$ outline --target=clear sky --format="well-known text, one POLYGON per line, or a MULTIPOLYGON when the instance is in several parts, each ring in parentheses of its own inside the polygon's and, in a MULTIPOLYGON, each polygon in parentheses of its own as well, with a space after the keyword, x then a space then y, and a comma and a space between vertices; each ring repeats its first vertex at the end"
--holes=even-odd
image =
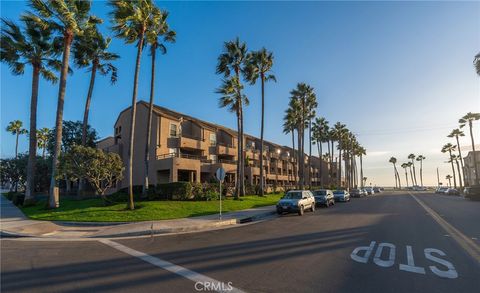
MULTIPOLYGON (((450 169, 445 155, 440 153, 441 146, 450 140, 445 136, 457 125, 458 118, 470 111, 480 112, 480 79, 475 73, 472 63, 474 55, 480 51, 480 2, 181 2, 160 2, 159 6, 170 12, 169 21, 171 28, 177 32, 177 43, 168 46, 168 53, 158 59, 155 103, 205 120, 236 128, 235 117, 225 109, 218 109, 218 96, 213 92, 220 84, 220 76, 215 75, 215 66, 224 42, 239 36, 253 50, 265 47, 275 53, 274 72, 279 82, 266 85, 266 139, 290 146, 290 137, 282 134, 282 118, 288 103, 289 91, 299 82, 307 82, 316 89, 319 105, 316 112, 334 124, 337 120, 345 123, 367 149, 364 170, 370 184, 394 185, 392 167, 387 160, 394 155, 401 164, 409 153, 422 154, 427 157, 424 166, 425 184, 436 184, 436 168, 440 167, 440 174, 443 179, 450 169)), ((107 78, 97 77, 91 111, 91 124, 103 138, 113 133, 113 125, 119 112, 130 105, 135 55, 135 46, 123 44, 122 40, 113 40, 111 50, 123 56, 117 63, 119 70, 118 84, 111 86, 107 78)), ((20 118, 28 128, 31 79, 29 71, 23 76, 11 76, 7 66, 1 64, 1 158, 14 155, 14 137, 4 130, 8 122, 20 118)), ((82 120, 89 75, 83 70, 76 70, 68 80, 64 117, 67 120, 82 120)), ((38 110, 38 127, 50 127, 54 124, 58 87, 41 81, 38 110)), ((245 131, 259 136, 260 90, 258 86, 246 87, 251 103, 245 111, 245 131)), ((16 20, 27 7, 23 1, 1 1, 1 16, 16 20)), ((139 93, 139 99, 148 99, 150 62, 146 51, 142 60, 139 93)), ((109 33, 108 8, 105 1, 95 1, 92 12, 105 20, 104 33, 109 33)), ((19 147, 22 152, 28 149, 27 138, 23 136, 19 147)), ((480 143, 480 124, 476 123, 476 140, 480 143)), ((469 140, 465 138, 460 141, 466 146, 469 140)))

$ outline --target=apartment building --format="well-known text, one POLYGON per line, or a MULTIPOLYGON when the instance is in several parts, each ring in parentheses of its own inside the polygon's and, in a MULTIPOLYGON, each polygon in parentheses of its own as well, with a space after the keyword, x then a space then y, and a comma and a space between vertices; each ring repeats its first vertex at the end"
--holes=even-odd
POLYGON ((475 153, 477 164, 477 169, 480 170, 480 151, 470 151, 464 159, 464 167, 465 181, 465 185, 470 186, 480 183, 475 183, 475 174, 474 159, 474 155, 475 153))
MULTIPOLYGON (((179 181, 204 182, 211 180, 214 176, 216 170, 221 167, 227 171, 226 182, 234 183, 236 179, 237 150, 239 143, 237 139, 237 132, 229 128, 205 121, 158 106, 154 106, 152 121, 150 153, 154 154, 149 160, 149 183, 154 184, 179 181)), ((245 179, 247 183, 256 184, 260 183, 260 160, 263 156, 266 184, 280 187, 293 185, 295 181, 294 160, 296 160, 291 147, 283 146, 264 140, 264 153, 260 154, 260 139, 256 137, 246 134, 243 141, 245 154, 245 179)), ((146 147, 147 135, 148 103, 141 101, 137 105, 133 159, 133 185, 142 185, 145 172, 144 156, 146 147)), ((97 143, 97 147, 106 151, 118 153, 125 163, 128 159, 128 141, 130 129, 131 106, 120 113, 114 125, 114 135, 101 140, 97 143)), ((312 156, 311 169, 308 173, 308 158, 306 154, 304 167, 307 181, 310 173, 312 184, 328 183, 328 164, 317 157, 312 156)), ((127 186, 127 178, 123 178, 111 192, 127 186)))

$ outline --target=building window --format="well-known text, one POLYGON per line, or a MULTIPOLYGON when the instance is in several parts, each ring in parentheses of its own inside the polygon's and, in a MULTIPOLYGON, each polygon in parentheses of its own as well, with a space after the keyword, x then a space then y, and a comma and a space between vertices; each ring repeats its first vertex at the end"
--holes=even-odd
POLYGON ((170 123, 169 136, 172 137, 178 137, 178 132, 177 125, 172 123, 171 125, 170 123))
POLYGON ((178 154, 178 149, 176 148, 169 148, 169 154, 175 155, 178 154))
POLYGON ((210 146, 216 146, 217 142, 216 138, 216 134, 214 133, 210 133, 210 146))
POLYGON ((217 156, 215 155, 209 155, 209 159, 213 162, 211 163, 216 163, 217 161, 217 156))

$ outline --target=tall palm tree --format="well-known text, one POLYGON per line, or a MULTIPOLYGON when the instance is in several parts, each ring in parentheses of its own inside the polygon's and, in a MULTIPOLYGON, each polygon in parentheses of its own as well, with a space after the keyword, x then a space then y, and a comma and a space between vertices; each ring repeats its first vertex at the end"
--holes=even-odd
POLYGON ((414 164, 416 156, 416 155, 412 153, 408 155, 408 159, 410 159, 412 163, 413 171, 414 178, 412 179, 414 180, 412 184, 413 185, 418 185, 416 175, 415 162, 414 164))
POLYGON ((319 173, 318 175, 320 184, 322 187, 323 183, 322 181, 323 179, 323 163, 324 159, 323 154, 322 144, 327 141, 327 137, 329 128, 328 124, 329 122, 323 117, 317 117, 314 121, 312 125, 312 130, 313 144, 317 145, 320 163, 319 173))
MULTIPOLYGON (((229 95, 235 94, 234 100, 238 103, 233 109, 236 111, 237 118, 238 138, 238 151, 237 155, 238 159, 237 164, 237 176, 235 192, 237 198, 245 195, 244 157, 243 146, 244 148, 243 117, 243 109, 244 101, 249 101, 241 92, 243 89, 243 85, 241 84, 240 75, 245 72, 245 63, 247 56, 247 45, 237 37, 235 40, 224 43, 224 50, 218 58, 216 73, 224 75, 223 85, 219 90, 223 88, 231 88, 232 93, 225 93, 229 95)), ((261 154, 261 158, 263 161, 263 154, 261 154)))
POLYGON ((449 187, 451 187, 451 180, 452 176, 450 175, 446 175, 445 180, 446 178, 449 182, 449 187))
POLYGON ((45 128, 38 129, 37 134, 37 140, 38 148, 42 149, 42 158, 45 159, 45 154, 47 147, 47 146, 51 132, 50 129, 43 127, 45 128))
POLYGON ((453 154, 452 155, 450 159, 451 161, 455 162, 456 166, 457 166, 457 170, 459 182, 460 190, 464 189, 463 188, 461 172, 460 167, 459 161, 459 157, 457 155, 453 154))
POLYGON ((133 85, 131 108, 128 153, 127 171, 129 199, 128 208, 131 210, 135 209, 133 197, 133 164, 134 146, 136 111, 138 84, 138 80, 140 68, 142 52, 145 43, 145 39, 147 31, 153 24, 158 22, 162 15, 161 11, 157 8, 152 0, 137 0, 133 1, 127 0, 110 0, 109 5, 112 10, 110 14, 113 23, 112 30, 116 37, 123 39, 126 44, 136 44, 137 48, 133 85))
MULTIPOLYGON (((260 49, 262 50, 252 52, 248 54, 246 61, 246 78, 253 86, 259 78, 261 82, 261 127, 260 148, 260 152, 263 157, 264 141, 264 114, 265 94, 264 90, 266 81, 272 80, 276 82, 276 79, 274 75, 270 74, 273 64, 273 53, 268 51, 264 48, 260 49)), ((264 179, 263 158, 260 162, 260 196, 264 196, 264 179)))
POLYGON ((55 146, 53 156, 52 165, 49 206, 51 208, 55 208, 59 207, 58 183, 56 179, 58 160, 61 151, 63 114, 67 77, 69 70, 69 62, 72 43, 76 36, 82 35, 85 29, 94 24, 101 23, 101 20, 89 14, 91 5, 91 1, 73 0, 31 0, 30 5, 34 12, 28 12, 21 17, 26 21, 31 21, 43 28, 50 28, 60 33, 63 43, 61 47, 63 49, 61 66, 60 71, 60 78, 56 116, 55 129, 55 146))
POLYGON ((442 153, 449 153, 449 163, 451 163, 452 172, 453 174, 454 184, 454 188, 457 188, 456 180, 456 176, 454 167, 452 157, 452 151, 454 151, 456 147, 450 143, 448 143, 444 145, 441 150, 442 153))
POLYGON ((391 157, 389 160, 389 162, 393 164, 394 169, 395 181, 395 187, 397 188, 401 188, 400 180, 397 169, 396 168, 397 159, 395 157, 391 157), (397 183, 398 181, 398 185, 397 183))
POLYGON ((409 166, 409 164, 407 163, 403 163, 402 162, 401 167, 404 168, 406 183, 407 188, 409 186, 408 179, 407 169, 409 166))
POLYGON ((9 65, 11 70, 14 75, 23 75, 26 64, 32 66, 32 78, 30 108, 29 147, 29 151, 27 171, 27 182, 24 203, 28 204, 33 198, 34 177, 36 160, 37 136, 36 126, 37 116, 38 93, 40 76, 46 80, 55 83, 58 79, 52 71, 60 69, 60 62, 55 58, 59 53, 57 41, 55 42, 51 27, 41 27, 35 22, 25 20, 23 30, 13 22, 2 19, 3 26, 1 34, 0 51, 1 61, 9 65))
POLYGON ((418 155, 416 159, 416 161, 419 161, 420 163, 420 175, 421 185, 423 188, 423 160, 427 159, 426 158, 426 157, 422 155, 418 155))
POLYGON ((152 27, 148 30, 146 39, 150 45, 151 65, 151 72, 150 95, 149 108, 147 122, 146 144, 144 162, 145 160, 145 172, 143 188, 142 192, 143 196, 147 196, 147 191, 149 184, 149 168, 151 140, 152 119, 153 115, 154 97, 155 72, 156 58, 156 53, 158 49, 161 54, 166 54, 167 50, 165 45, 167 42, 174 43, 176 39, 176 32, 170 29, 167 22, 168 12, 161 10, 161 16, 156 23, 152 23, 152 27))
POLYGON ((407 164, 408 168, 409 166, 410 176, 412 184, 412 185, 416 184, 414 182, 414 177, 413 173, 412 168, 413 163, 410 160, 407 164))
MULTIPOLYGON (((364 147, 360 147, 358 153, 360 161, 360 178, 362 178, 364 177, 363 172, 363 156, 367 155, 366 154, 366 149, 364 147)), ((364 186, 363 181, 362 179, 361 185, 362 189, 364 186)))
MULTIPOLYGON (((466 127, 464 126, 468 124, 469 128, 472 146, 473 154, 473 160, 475 171, 475 182, 476 184, 480 184, 480 178, 477 161, 476 159, 477 157, 475 154, 475 146, 473 132, 473 121, 475 121, 480 120, 480 113, 475 113, 469 112, 459 120, 460 128, 466 127)), ((477 56, 477 65, 479 61, 478 56, 477 54, 477 56)))
MULTIPOLYGON (((290 108, 296 108, 299 114, 298 117, 297 125, 299 153, 299 186, 303 190, 305 183, 305 152, 304 143, 305 139, 304 130, 312 123, 310 123, 315 114, 315 110, 317 106, 316 96, 312 87, 304 83, 298 83, 295 89, 290 92, 290 102, 289 104, 290 108)), ((308 166, 309 173, 310 171, 310 163, 308 166)), ((310 141, 311 144, 311 138, 310 141)))
MULTIPOLYGON (((243 87, 242 85, 236 76, 234 76, 227 79, 224 79, 221 87, 217 89, 216 93, 220 94, 219 105, 222 108, 227 107, 230 112, 236 113, 237 117, 237 125, 240 129, 240 120, 241 120, 239 108, 244 105, 248 105, 249 101, 247 97, 242 92, 243 87)), ((239 183, 237 190, 235 193, 235 198, 238 199, 241 194, 241 183, 239 183)), ((241 138, 240 131, 238 131, 238 139, 240 145, 241 143, 241 138)), ((238 178, 237 182, 244 182, 243 179, 236 177, 238 178)), ((241 155, 238 160, 237 165, 241 165, 240 161, 241 155)), ((237 172, 237 176, 242 176, 243 172, 239 174, 237 172)), ((263 154, 260 155, 263 156, 263 154)))
POLYGON ((342 144, 344 141, 344 139, 347 134, 348 130, 346 127, 346 125, 339 122, 338 122, 334 125, 333 130, 333 134, 334 138, 337 142, 337 148, 339 152, 338 158, 339 158, 338 166, 337 171, 338 169, 337 180, 338 186, 341 186, 342 168, 342 148, 343 148, 342 144))
MULTIPOLYGON (((83 35, 78 37, 73 44, 73 53, 75 64, 80 68, 87 68, 90 73, 90 80, 85 104, 82 129, 82 136, 81 141, 84 146, 86 145, 88 120, 91 101, 97 72, 104 76, 110 75, 110 81, 113 85, 117 80, 117 68, 110 62, 117 60, 120 56, 114 53, 109 52, 108 49, 112 38, 105 38, 99 31, 96 25, 93 25, 85 31, 83 35)), ((79 195, 83 192, 84 186, 84 181, 81 177, 79 181, 78 190, 79 195)))
POLYGON ((289 110, 288 108, 284 117, 283 132, 286 134, 290 133, 292 138, 292 152, 290 157, 292 162, 293 170, 293 180, 296 187, 297 183, 297 163, 295 153, 295 129, 297 124, 295 114, 296 114, 290 107, 289 110))
POLYGON ((459 141, 459 137, 461 137, 465 136, 464 132, 461 130, 457 128, 458 129, 453 129, 452 131, 447 137, 451 138, 455 138, 456 140, 458 153, 458 157, 457 157, 460 161, 462 172, 464 182, 464 186, 466 183, 465 172, 464 168, 464 164, 459 141))
POLYGON ((28 132, 27 130, 23 128, 23 122, 19 120, 13 120, 15 121, 11 121, 6 128, 6 131, 11 133, 11 134, 16 136, 15 153, 15 158, 19 157, 18 156, 18 150, 19 136, 27 134, 28 132))

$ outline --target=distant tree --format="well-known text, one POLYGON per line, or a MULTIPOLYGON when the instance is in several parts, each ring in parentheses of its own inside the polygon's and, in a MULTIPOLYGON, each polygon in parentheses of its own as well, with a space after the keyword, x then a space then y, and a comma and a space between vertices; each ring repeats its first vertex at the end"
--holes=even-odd
POLYGON ((4 182, 10 182, 10 191, 14 191, 17 192, 19 187, 24 188, 26 181, 26 172, 28 160, 28 156, 25 154, 20 154, 14 158, 4 159, 0 159, 1 181, 4 182))
POLYGON ((297 161, 295 153, 295 136, 296 122, 297 118, 295 117, 296 113, 290 107, 288 110, 287 108, 284 118, 283 128, 283 132, 286 134, 290 133, 292 138, 292 151, 289 155, 289 159, 291 160, 293 168, 293 177, 294 185, 296 186, 298 185, 297 178, 297 161))
POLYGON ((454 188, 457 188, 456 177, 455 170, 452 158, 452 151, 456 151, 455 150, 456 147, 450 143, 448 143, 444 145, 441 150, 442 153, 449 153, 449 163, 451 163, 452 172, 453 174, 454 184, 454 188))
POLYGON ((476 70, 476 72, 480 77, 480 53, 479 53, 475 56, 474 61, 474 66, 476 70))
POLYGON ((394 169, 395 181, 395 187, 397 188, 401 188, 400 180, 398 172, 396 168, 397 159, 395 157, 391 157, 389 160, 389 162, 393 164, 394 169), (397 183, 398 181, 398 185, 397 183))
POLYGON ((447 179, 449 183, 449 187, 451 187, 451 180, 452 176, 451 175, 447 175, 446 178, 447 179))
POLYGON ((105 152, 96 148, 85 147, 80 145, 75 145, 68 153, 62 154, 60 159, 59 170, 62 174, 67 174, 71 178, 84 178, 94 187, 96 191, 102 198, 105 204, 107 204, 108 200, 104 192, 118 181, 123 179, 123 175, 124 169, 122 160, 118 154, 109 152, 105 152))
MULTIPOLYGON (((473 132, 473 121, 475 121, 480 120, 480 113, 475 113, 469 112, 459 120, 460 128, 466 127, 464 126, 468 124, 470 133, 473 154, 475 154, 475 146, 473 132)), ((480 170, 478 169, 477 156, 474 155, 473 158, 475 173, 475 182, 476 184, 480 184, 480 176, 479 174, 480 170)), ((478 65, 480 61, 477 61, 477 63, 478 65)), ((479 58, 477 54, 477 60, 479 58)))
POLYGON ((426 158, 426 157, 422 155, 418 155, 416 159, 416 161, 419 161, 420 163, 420 175, 421 185, 423 188, 423 162, 426 158))
POLYGON ((415 162, 414 164, 416 156, 416 155, 412 153, 408 155, 408 159, 410 159, 412 163, 413 172, 414 178, 413 176, 413 181, 412 185, 418 185, 416 175, 415 162))
POLYGON ((409 167, 408 163, 403 163, 402 162, 401 167, 404 168, 405 176, 406 180, 406 184, 407 188, 409 186, 408 179, 407 168, 409 167))
POLYGON ((11 134, 16 136, 15 153, 15 158, 19 157, 18 156, 18 150, 19 136, 22 135, 26 134, 29 132, 27 130, 23 128, 23 124, 22 121, 18 120, 13 120, 15 121, 11 121, 6 128, 6 131, 10 132, 11 134))
MULTIPOLYGON (((78 145, 82 145, 83 121, 72 121, 68 120, 63 122, 63 131, 61 147, 61 152, 64 153, 68 152, 73 146, 78 145)), ((85 145, 89 147, 95 147, 95 142, 98 138, 96 130, 89 125, 87 125, 87 130, 86 141, 85 145)), ((52 154, 54 150, 55 144, 55 136, 49 134, 47 145, 47 149, 50 154, 52 154)), ((56 132, 54 127, 51 132, 52 133, 56 132)))
POLYGON ((49 139, 50 139, 51 134, 51 130, 45 127, 40 129, 37 132, 37 140, 38 148, 42 149, 42 158, 45 159, 45 155, 49 139))

